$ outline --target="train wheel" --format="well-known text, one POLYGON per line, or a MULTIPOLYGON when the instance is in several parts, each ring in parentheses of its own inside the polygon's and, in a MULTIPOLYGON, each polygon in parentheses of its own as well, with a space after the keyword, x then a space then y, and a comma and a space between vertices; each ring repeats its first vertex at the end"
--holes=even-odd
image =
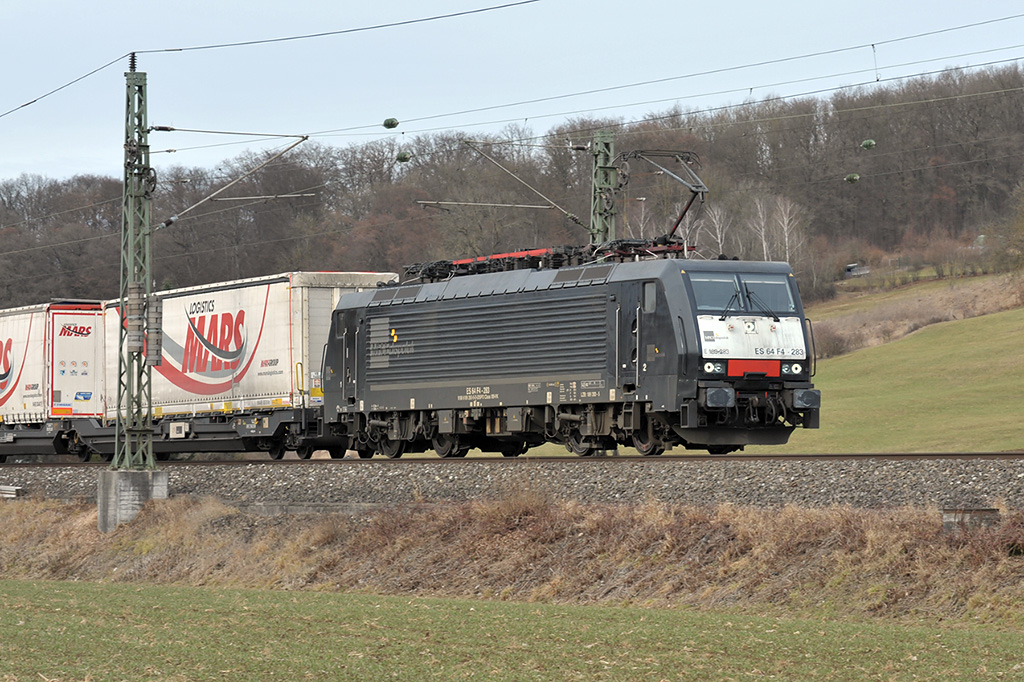
POLYGON ((526 442, 518 443, 520 442, 514 442, 512 443, 506 443, 501 446, 499 450, 503 457, 517 457, 526 452, 528 448, 526 442))
POLYGON ((634 447, 642 457, 655 456, 661 455, 665 449, 660 440, 646 433, 636 432, 632 437, 634 447))
POLYGON ((440 458, 458 457, 460 446, 458 435, 438 434, 431 439, 432 447, 440 458))
POLYGON ((283 458, 285 453, 285 448, 283 444, 274 444, 268 451, 269 456, 274 460, 279 460, 283 458))
POLYGON ((332 459, 342 459, 346 456, 347 450, 344 448, 329 448, 328 451, 329 454, 332 459))
POLYGON ((373 450, 363 449, 358 449, 357 452, 359 459, 371 459, 375 454, 373 450))
POLYGON ((403 440, 393 440, 383 437, 378 442, 378 451, 386 457, 393 459, 400 458, 405 450, 406 442, 403 440))
POLYGON ((297 454, 300 459, 310 459, 314 451, 313 447, 308 445, 302 445, 297 448, 296 451, 297 454))
POLYGON ((566 446, 569 451, 581 457, 588 457, 593 454, 595 447, 592 443, 586 442, 580 434, 578 430, 574 430, 570 435, 566 442, 566 446))

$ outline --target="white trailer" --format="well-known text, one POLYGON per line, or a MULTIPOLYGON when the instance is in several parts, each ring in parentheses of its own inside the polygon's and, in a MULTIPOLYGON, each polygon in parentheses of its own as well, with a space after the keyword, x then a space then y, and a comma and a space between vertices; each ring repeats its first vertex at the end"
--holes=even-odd
MULTIPOLYGON (((243 450, 266 450, 278 458, 287 449, 296 449, 307 457, 311 450, 304 437, 317 422, 313 411, 322 404, 321 363, 333 312, 341 295, 397 280, 395 273, 333 272, 294 272, 179 289, 156 293, 163 306, 161 362, 152 371, 152 405, 158 440, 179 442, 157 442, 153 448, 167 452, 243 450)), ((119 300, 104 303, 106 340, 105 383, 105 426, 117 418, 119 300)), ((89 438, 93 447, 105 453, 109 444, 98 433, 89 438)))
POLYGON ((102 416, 103 348, 103 314, 100 302, 55 302, 0 311, 0 443, 23 454, 49 454, 66 451, 67 443, 62 440, 59 424, 68 420, 102 416))

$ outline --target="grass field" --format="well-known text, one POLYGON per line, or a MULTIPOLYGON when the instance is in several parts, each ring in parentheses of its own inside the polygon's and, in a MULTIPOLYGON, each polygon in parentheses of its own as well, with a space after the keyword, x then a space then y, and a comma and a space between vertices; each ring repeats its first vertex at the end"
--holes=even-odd
POLYGON ((987 627, 934 627, 885 622, 845 622, 750 616, 682 610, 637 609, 347 595, 96 584, 0 581, 0 631, 0 678, 6 682, 137 680, 409 680, 663 680, 686 681, 765 679, 798 680, 972 680, 1019 679, 1024 673, 1023 636, 987 627))
POLYGON ((912 302, 922 299, 940 298, 947 293, 959 290, 969 290, 989 282, 1007 282, 1007 275, 1000 274, 967 278, 939 279, 923 279, 911 285, 882 290, 866 289, 864 285, 870 284, 863 280, 845 280, 842 294, 831 300, 816 303, 809 307, 807 315, 816 321, 828 320, 839 316, 860 313, 870 313, 879 309, 906 302, 912 302))

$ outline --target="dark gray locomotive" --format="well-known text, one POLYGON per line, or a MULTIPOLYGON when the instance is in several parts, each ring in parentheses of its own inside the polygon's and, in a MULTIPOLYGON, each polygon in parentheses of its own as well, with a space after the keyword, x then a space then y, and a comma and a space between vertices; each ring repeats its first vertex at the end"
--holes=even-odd
POLYGON ((655 455, 675 446, 726 454, 750 444, 784 444, 795 427, 818 428, 820 392, 813 387, 813 339, 790 267, 782 263, 659 259, 480 274, 343 295, 334 314, 324 360, 323 436, 371 458, 376 452, 391 457, 434 449, 440 457, 463 457, 471 447, 515 457, 536 445, 556 441, 582 457, 620 444, 635 447, 642 455, 655 455))

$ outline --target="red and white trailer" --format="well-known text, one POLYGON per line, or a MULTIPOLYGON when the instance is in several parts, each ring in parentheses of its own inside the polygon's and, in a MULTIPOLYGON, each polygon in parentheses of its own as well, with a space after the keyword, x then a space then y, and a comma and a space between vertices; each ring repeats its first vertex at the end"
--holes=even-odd
MULTIPOLYGON (((375 287, 398 278, 394 273, 336 272, 293 272, 159 292, 163 310, 161 362, 152 368, 152 409, 157 432, 154 449, 162 453, 182 452, 267 450, 276 459, 290 448, 307 457, 312 451, 309 437, 317 425, 313 411, 322 404, 321 365, 333 310, 342 294, 375 287)), ((109 426, 117 417, 119 300, 104 303, 106 338, 104 420, 109 426)), ((109 446, 98 435, 89 437, 92 447, 105 453, 109 446)))
MULTIPOLYGON (((267 451, 276 459, 291 449, 306 457, 321 447, 341 457, 344 443, 321 437, 317 430, 323 398, 320 371, 333 311, 341 296, 398 279, 394 273, 344 272, 292 272, 155 293, 163 303, 161 362, 152 369, 151 386, 155 453, 162 458, 174 453, 267 451)), ((96 452, 109 459, 114 453, 119 381, 118 354, 121 318, 118 300, 56 303, 0 311, 0 461, 11 455, 72 454, 86 459, 96 452)))
POLYGON ((103 373, 103 314, 100 302, 55 302, 0 311, 0 444, 24 454, 52 454, 66 451, 68 444, 62 440, 62 424, 76 418, 100 417, 103 413, 102 391, 103 373))

